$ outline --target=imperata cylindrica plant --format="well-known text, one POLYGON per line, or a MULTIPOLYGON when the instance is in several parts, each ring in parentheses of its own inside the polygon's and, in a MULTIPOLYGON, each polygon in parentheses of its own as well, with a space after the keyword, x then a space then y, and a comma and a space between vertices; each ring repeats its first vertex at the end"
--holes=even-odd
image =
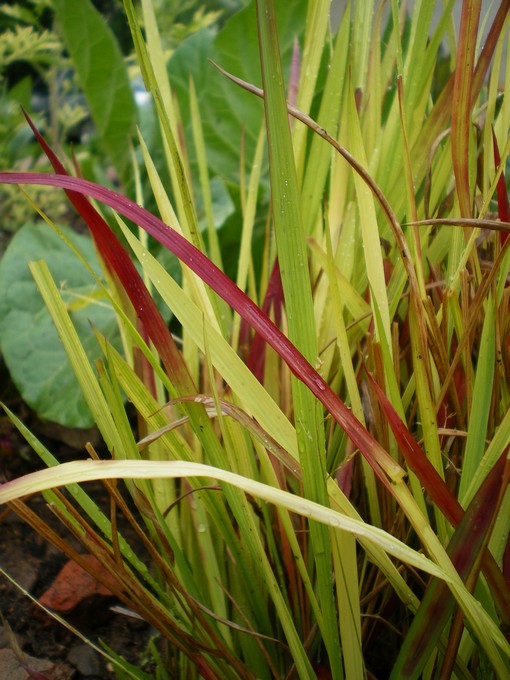
MULTIPOLYGON (((250 3, 226 21, 188 36, 168 57, 159 3, 123 1, 140 75, 153 102, 152 148, 142 121, 131 139, 133 154, 124 157, 110 126, 97 127, 118 181, 115 187, 58 154, 30 112, 23 115, 53 171, 0 171, 1 185, 18 185, 41 217, 36 228, 57 234, 95 290, 80 297, 80 311, 103 305, 116 321, 115 335, 88 323, 94 350, 84 341, 75 306, 47 263, 34 256, 27 266, 76 379, 75 387, 101 436, 101 447, 86 446, 87 459, 60 463, 5 403, 4 412, 44 463, 44 468, 0 484, 0 500, 87 570, 91 553, 102 567, 93 574, 156 632, 137 667, 106 646, 98 647, 122 678, 392 678, 509 677, 510 590, 508 577, 510 406, 509 204, 506 184, 510 109, 506 101, 509 1, 487 16, 481 0, 464 0, 457 33, 450 2, 387 3, 349 3, 336 26, 330 19, 330 3, 266 0, 250 3), (71 203, 88 229, 99 263, 92 265, 72 236, 29 196, 32 186, 52 187, 71 203), (40 493, 81 547, 63 538, 31 510, 30 497, 40 493), (99 508, 89 496, 87 481, 103 480, 111 507, 99 508), (131 545, 116 524, 120 512, 134 529, 140 546, 131 545)), ((7 341, 12 299, 0 303, 0 344, 14 379, 17 364, 7 341)), ((68 43, 68 53, 89 100, 94 94, 79 48, 68 43)), ((54 4, 65 41, 76 31, 67 1, 54 4)), ((0 291, 12 275, 17 235, 0 263, 0 291)), ((93 8, 83 10, 83 21, 103 22, 93 8)), ((91 115, 101 115, 101 104, 95 100, 91 115)))

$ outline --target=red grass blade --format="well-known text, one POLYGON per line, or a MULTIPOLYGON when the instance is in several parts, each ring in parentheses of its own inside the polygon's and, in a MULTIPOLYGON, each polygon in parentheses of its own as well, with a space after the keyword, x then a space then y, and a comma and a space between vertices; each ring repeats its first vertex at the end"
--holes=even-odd
MULTIPOLYGON (((461 578, 466 581, 471 572, 476 569, 489 538, 495 515, 503 497, 505 478, 505 470, 507 463, 505 451, 486 477, 470 504, 450 541, 447 551, 461 578)), ((455 600, 445 583, 437 579, 432 579, 427 589, 411 626, 391 675, 392 680, 402 680, 408 678, 418 678, 456 606, 455 600)))
MULTIPOLYGON (((393 496, 394 492, 392 481, 397 482, 405 476, 405 472, 379 443, 355 417, 312 366, 286 337, 243 291, 239 288, 199 250, 158 218, 118 193, 89 181, 68 176, 39 173, 0 173, 0 182, 12 184, 36 184, 53 186, 62 188, 71 194, 70 199, 81 207, 86 213, 93 209, 84 198, 85 204, 77 200, 77 194, 89 196, 109 206, 144 229, 172 252, 193 271, 250 324, 281 357, 293 372, 311 391, 328 410, 367 460, 383 484, 393 496)), ((121 247, 110 232, 102 233, 106 224, 103 220, 100 229, 101 244, 126 286, 132 293, 138 315, 148 322, 150 336, 158 349, 163 351, 172 371, 178 375, 182 367, 165 345, 169 334, 156 319, 152 304, 145 288, 140 286, 137 275, 135 282, 130 282, 129 277, 134 270, 132 264, 128 265, 126 254, 120 256, 117 252, 121 247)))
MULTIPOLYGON (((282 283, 280 273, 278 260, 276 259, 269 279, 265 296, 262 307, 262 311, 268 316, 272 307, 276 326, 280 327, 281 323, 284 300, 282 283)), ((262 382, 264 373, 265 361, 265 341, 259 334, 255 334, 251 344, 247 364, 250 369, 258 379, 262 382)))

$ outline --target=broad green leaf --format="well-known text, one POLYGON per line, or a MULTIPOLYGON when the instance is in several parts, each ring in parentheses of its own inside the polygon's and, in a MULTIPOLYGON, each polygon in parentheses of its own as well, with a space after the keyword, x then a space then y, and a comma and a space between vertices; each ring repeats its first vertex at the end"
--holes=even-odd
POLYGON ((53 6, 60 25, 65 43, 90 108, 91 114, 102 141, 121 175, 126 171, 129 155, 128 137, 133 133, 136 120, 136 108, 125 64, 117 42, 111 30, 89 0, 53 0, 53 6))
MULTIPOLYGON (((28 268, 28 262, 37 259, 45 259, 58 285, 88 357, 92 361, 102 356, 91 327, 91 323, 118 345, 119 339, 115 315, 107 300, 101 297, 88 272, 66 245, 57 235, 42 225, 26 224, 13 238, 0 264, 0 346, 11 375, 24 400, 34 409, 41 418, 54 421, 68 427, 90 427, 94 423, 51 319, 28 268)), ((64 233, 77 248, 96 273, 101 277, 101 270, 91 240, 64 228, 64 233)))
MULTIPOLYGON (((219 229, 234 212, 234 206, 231 197, 227 190, 224 181, 217 176, 212 178, 210 182, 212 215, 215 227, 219 229)), ((207 228, 206 209, 203 195, 199 195, 196 200, 197 214, 200 229, 204 232, 207 228)))

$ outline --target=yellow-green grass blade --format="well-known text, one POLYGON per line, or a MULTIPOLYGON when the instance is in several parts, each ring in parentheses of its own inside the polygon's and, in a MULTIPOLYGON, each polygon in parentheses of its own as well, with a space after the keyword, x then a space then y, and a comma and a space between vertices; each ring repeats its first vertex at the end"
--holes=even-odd
POLYGON ((464 494, 458 498, 460 502, 464 507, 469 503, 479 487, 481 483, 502 453, 507 448, 510 441, 510 410, 506 412, 502 421, 496 431, 486 451, 474 473, 464 494))
POLYGON ((508 488, 501 504, 500 511, 496 520, 489 544, 489 548, 491 552, 498 564, 502 564, 510 535, 510 489, 508 488))
MULTIPOLYGON (((359 541, 371 561, 378 566, 388 579, 401 601, 413 611, 416 611, 419 603, 417 598, 387 555, 369 542, 360 537, 359 541)), ((329 476, 328 481, 328 492, 331 504, 334 509, 339 512, 358 521, 363 521, 360 515, 340 489, 337 482, 329 476)))
POLYGON ((359 107, 364 120, 360 121, 365 148, 373 151, 370 166, 371 171, 377 165, 379 138, 381 130, 381 106, 382 98, 381 94, 385 88, 381 76, 381 37, 382 31, 381 26, 383 7, 380 3, 374 15, 371 31, 370 45, 368 57, 368 69, 366 83, 363 90, 357 89, 354 93, 358 95, 359 107))
POLYGON ((204 250, 202 238, 198 226, 191 189, 189 185, 183 159, 176 142, 177 136, 177 116, 173 106, 167 73, 164 66, 166 62, 161 46, 153 8, 151 2, 145 1, 143 7, 148 29, 147 38, 149 44, 145 43, 132 1, 124 0, 124 7, 132 35, 135 48, 146 88, 153 96, 169 159, 168 164, 175 196, 178 206, 178 212, 181 224, 187 236, 199 249, 204 250))
MULTIPOLYGON (((308 3, 308 7, 300 76, 297 97, 297 107, 308 114, 315 92, 317 79, 323 53, 326 43, 326 35, 329 28, 329 8, 332 0, 312 0, 308 3)), ((302 178, 305 164, 307 130, 302 126, 296 126, 293 135, 294 148, 298 178, 302 178)))
POLYGON ((366 90, 366 82, 368 70, 372 27, 375 3, 374 0, 368 0, 365 2, 352 2, 352 9, 353 18, 352 25, 351 60, 352 80, 354 89, 360 88, 362 92, 366 90))
MULTIPOLYGON (((380 342, 385 372, 386 390, 387 395, 390 400, 393 407, 403 422, 405 422, 405 412, 395 374, 393 362, 387 345, 383 337, 380 342)), ((413 471, 409 471, 410 485, 413 495, 424 516, 427 514, 425 500, 420 480, 418 478, 413 471)), ((396 457, 397 453, 395 440, 393 436, 390 442, 393 455, 396 457)), ((377 316, 380 312, 375 308, 374 312, 377 316)))
MULTIPOLYGON (((143 15, 143 22, 147 39, 147 51, 153 70, 153 76, 158 85, 160 91, 166 114, 174 135, 177 136, 177 123, 175 111, 172 99, 172 94, 166 66, 166 59, 162 44, 153 2, 150 0, 141 0, 141 4, 143 15)), ((146 69, 146 62, 140 61, 140 67, 145 80, 150 83, 151 75, 143 73, 146 69)))
MULTIPOLYGON (((45 262, 29 265, 50 314, 51 315, 83 393, 99 429, 113 457, 139 458, 134 439, 121 404, 119 394, 108 380, 99 363, 100 379, 110 399, 106 398, 86 356, 68 313, 45 262)), ((167 502, 167 493, 163 492, 162 504, 167 502)), ((145 487, 144 491, 152 497, 152 492, 145 487)), ((161 489, 157 495, 161 497, 161 489)))
MULTIPOLYGON (((202 572, 208 589, 212 612, 218 617, 228 620, 228 608, 225 593, 221 585, 226 582, 225 568, 221 561, 224 557, 224 553, 219 547, 216 533, 211 528, 205 506, 199 494, 194 494, 194 502, 193 513, 195 520, 194 527, 190 527, 189 531, 195 530, 199 550, 192 568, 194 575, 198 572, 202 572), (203 564, 207 565, 207 569, 202 569, 203 564)), ((232 647, 233 643, 231 631, 228 626, 220 626, 221 633, 227 644, 232 647)))
POLYGON ((473 76, 478 25, 481 8, 481 0, 463 0, 460 29, 452 103, 452 160, 456 183, 455 183, 461 215, 468 218, 472 216, 473 185, 472 166, 472 160, 475 152, 471 121, 473 76))
MULTIPOLYGON (((342 304, 348 311, 352 319, 360 321, 362 320, 371 316, 371 309, 369 304, 364 299, 349 280, 345 276, 336 263, 334 271, 337 286, 342 304)), ((327 270, 328 264, 328 256, 326 251, 314 239, 308 241, 313 255, 316 257, 322 269, 327 270)))
MULTIPOLYGON (((392 2, 393 16, 393 33, 396 50, 397 74, 402 76, 403 87, 405 94, 404 107, 408 114, 406 122, 409 130, 409 145, 415 157, 416 140, 426 120, 430 94, 430 84, 438 53, 454 0, 449 0, 449 6, 445 8, 432 36, 428 30, 435 5, 431 0, 415 3, 410 21, 410 37, 408 41, 406 53, 402 54, 402 43, 398 28, 398 19, 397 2, 392 2)), ((387 121, 380 140, 381 150, 380 159, 391 159, 391 163, 386 163, 377 167, 377 179, 385 189, 395 211, 400 216, 405 208, 405 193, 401 191, 401 180, 403 169, 403 159, 402 149, 399 144, 400 128, 398 105, 398 98, 394 97, 387 121)), ((424 180, 425 163, 415 163, 416 187, 424 180)), ((426 150, 422 144, 419 150, 424 154, 426 150)))
MULTIPOLYGON (((336 137, 342 102, 342 96, 347 68, 350 22, 347 9, 336 38, 329 66, 328 76, 322 97, 317 122, 336 137)), ((330 162, 332 155, 330 147, 321 139, 314 135, 311 142, 311 146, 305 167, 303 182, 301 188, 301 199, 304 233, 309 234, 314 233, 315 223, 323 197, 325 183, 330 169, 330 162)))
MULTIPOLYGON (((246 429, 250 430, 251 420, 243 420, 243 429, 235 421, 222 416, 222 408, 215 386, 206 333, 204 328, 205 351, 209 372, 211 376, 210 382, 213 387, 213 396, 216 412, 220 425, 230 462, 229 470, 236 471, 246 477, 254 479, 258 477, 257 466, 253 448, 248 438, 246 429)), ((314 593, 312 584, 308 576, 301 553, 289 515, 284 509, 280 509, 280 518, 285 529, 287 538, 293 549, 293 555, 310 599, 310 603, 320 628, 324 629, 323 618, 314 593)), ((266 479, 276 488, 280 486, 273 467, 268 458, 266 450, 259 447, 259 460, 265 472, 266 479)), ((279 557, 275 554, 272 559, 279 582, 284 582, 283 572, 278 572, 279 557)), ((273 528, 268 519, 267 539, 271 548, 273 538, 273 528)), ((288 607, 289 606, 288 597, 286 597, 288 607)))
MULTIPOLYGON (((453 2, 450 0, 433 32, 428 30, 436 3, 428 1, 415 3, 410 25, 411 37, 408 42, 403 71, 398 70, 402 80, 404 95, 403 106, 406 112, 406 123, 409 139, 409 147, 413 161, 413 171, 417 193, 424 180, 427 167, 427 153, 434 141, 434 136, 427 137, 425 142, 417 143, 417 138, 420 134, 429 113, 431 84, 437 59, 453 2)), ((377 179, 385 190, 397 216, 402 217, 406 208, 405 192, 401 192, 401 178, 404 171, 404 156, 399 144, 400 126, 397 99, 395 96, 381 140, 381 159, 392 159, 391 163, 379 164, 377 171, 377 179)), ((451 159, 449 158, 449 176, 451 173, 451 159)), ((434 181, 433 189, 438 185, 434 181)))
MULTIPOLYGON (((409 321, 411 336, 416 395, 417 396, 424 443, 424 449, 428 458, 440 476, 444 479, 444 472, 438 433, 438 425, 436 415, 435 401, 432 397, 430 381, 430 365, 427 357, 423 356, 421 349, 422 345, 421 340, 418 336, 420 331, 416 323, 416 315, 411 307, 409 321)), ((443 542, 447 541, 448 533, 447 525, 443 515, 438 508, 434 505, 434 513, 437 524, 437 531, 443 542)), ((423 496, 419 490, 415 489, 423 508, 423 496)))
POLYGON ((397 71, 398 74, 403 74, 404 70, 403 61, 402 42, 400 32, 400 16, 398 0, 391 0, 392 24, 392 37, 394 44, 394 49, 397 71))
MULTIPOLYGON (((329 231, 327 227, 325 232, 327 251, 327 275, 329 280, 330 302, 336 311, 334 315, 337 343, 342 367, 353 412, 360 422, 365 426, 365 419, 359 391, 356 380, 355 369, 352 362, 351 352, 343 315, 343 307, 338 288, 333 259, 331 241, 329 231)), ((363 467, 364 479, 372 523, 377 526, 382 526, 382 522, 374 472, 368 463, 363 458, 363 467)))
MULTIPOLYGON (((205 252, 205 248, 198 224, 193 198, 193 194, 183 161, 176 142, 177 136, 177 129, 174 112, 171 106, 171 99, 166 72, 163 67, 165 62, 159 42, 159 37, 152 6, 149 2, 144 3, 144 10, 149 18, 149 25, 151 29, 148 36, 149 42, 149 50, 145 44, 133 5, 131 0, 124 0, 124 7, 128 20, 139 62, 147 89, 153 96, 169 159, 168 164, 178 208, 179 221, 186 236, 200 251, 205 252), (163 92, 160 87, 160 82, 163 83, 163 92), (150 49, 154 50, 154 54, 150 55, 150 49), (163 98, 167 96, 168 102, 163 98)), ((222 317, 226 310, 223 303, 219 302, 213 292, 209 291, 212 306, 218 319, 223 320, 223 324, 227 326, 227 320, 222 317)))
MULTIPOLYGON (((305 238, 300 210, 300 200, 285 97, 285 87, 279 50, 273 3, 269 0, 261 0, 257 5, 257 13, 262 76, 264 87, 264 106, 267 131, 273 217, 290 339, 300 352, 314 365, 317 360, 318 352, 305 238)), ((305 496, 327 506, 325 458, 325 445, 321 406, 306 386, 294 376, 291 377, 294 413, 305 496)), ((338 659, 341 655, 337 620, 331 578, 331 551, 329 535, 325 528, 312 523, 310 527, 314 561, 317 572, 319 601, 324 614, 325 627, 321 631, 330 660, 338 659)), ((334 679, 343 677, 342 666, 334 665, 332 669, 334 679)))
POLYGON ((406 96, 405 107, 412 116, 408 119, 410 138, 410 146, 412 147, 421 127, 426 104, 430 96, 430 83, 436 59, 451 8, 453 4, 453 0, 443 3, 445 6, 440 20, 431 37, 429 32, 436 4, 428 0, 415 3, 411 24, 409 44, 404 67, 403 76, 405 83, 406 96))
POLYGON ((359 595, 360 587, 358 571, 358 561, 355 538, 349 533, 338 532, 331 532, 334 570, 339 616, 339 621, 345 677, 354 679, 364 677, 364 662, 362 648, 361 615, 360 599, 359 595))
POLYGON ((189 89, 190 112, 191 117, 193 137, 197 158, 200 180, 200 185, 204 206, 209 242, 209 258, 222 270, 222 264, 221 253, 217 233, 214 222, 211 190, 208 170, 205 144, 201 117, 195 87, 192 79, 190 78, 189 89))
MULTIPOLYGON (((236 284, 242 291, 246 290, 248 275, 252 256, 251 251, 253 230, 255 221, 257 204, 257 198, 264 150, 265 134, 265 126, 263 125, 259 134, 251 170, 247 193, 243 209, 243 222, 239 252, 236 284)), ((237 349, 239 336, 240 322, 240 317, 236 313, 234 320, 231 343, 233 348, 237 349)))
POLYGON ((120 438, 106 401, 96 377, 79 339, 78 335, 72 323, 65 304, 62 299, 45 262, 41 261, 29 263, 29 267, 55 325, 81 389, 95 421, 109 450, 112 455, 123 449, 124 442, 120 438))
MULTIPOLYGON (((206 150, 199 106, 193 81, 190 79, 189 91, 190 95, 190 111, 193 136, 199 171, 201 194, 203 198, 206 220, 210 260, 223 270, 221 252, 213 214, 212 197, 208 171, 206 150)), ((207 291, 211 297, 225 336, 230 334, 231 317, 228 306, 223 300, 213 297, 212 291, 207 291)))
MULTIPOLYGON (((139 132, 139 140, 143 155, 146 168, 153 193, 162 219, 165 223, 172 226, 181 235, 183 231, 174 211, 166 191, 145 143, 139 132)), ((201 307, 209 319, 219 327, 219 322, 216 316, 214 308, 208 293, 203 283, 195 277, 189 275, 189 270, 184 266, 182 266, 183 274, 183 279, 192 290, 194 298, 201 307)))
MULTIPOLYGON (((313 611, 320 630, 324 626, 322 613, 314 590, 314 586, 306 567, 305 560, 298 542, 292 520, 287 510, 279 507, 278 512, 288 541, 292 556, 308 596, 310 605, 313 611)), ((279 486, 273 466, 270 460, 265 447, 259 445, 255 447, 257 451, 261 469, 260 479, 268 483, 276 488, 279 486)))
MULTIPOLYGON (((494 159, 492 135, 495 134, 497 139, 503 140, 508 128, 502 128, 501 123, 503 118, 501 110, 498 116, 496 116, 496 108, 498 101, 498 95, 500 76, 502 69, 502 63, 504 40, 498 41, 494 54, 493 64, 490 76, 487 95, 485 121, 482 133, 483 137, 482 149, 486 152, 482 155, 483 165, 483 193, 485 197, 484 203, 480 211, 480 216, 485 216, 489 202, 494 193, 489 188, 494 171, 495 160, 494 159), (504 135, 497 137, 502 131, 504 135)), ((503 156, 503 165, 506 159, 503 156)), ((508 75, 508 69, 505 74, 508 75)))
MULTIPOLYGON (((126 443, 123 449, 115 452, 115 457, 123 458, 130 457, 141 458, 126 411, 123 404, 119 385, 115 371, 111 371, 109 375, 103 361, 96 361, 96 368, 102 389, 113 416, 119 435, 126 443)), ((144 486, 142 490, 151 500, 162 514, 175 499, 175 485, 171 483, 162 483, 158 480, 152 487, 144 486)), ((171 533, 179 546, 180 544, 180 526, 176 521, 172 525, 168 522, 171 533)), ((166 458, 162 451, 156 451, 156 445, 150 448, 149 457, 162 460, 166 458)), ((107 361, 109 359, 111 345, 105 344, 107 361)), ((172 519, 176 518, 174 513, 172 519)))
MULTIPOLYGON (((376 338, 385 337, 387 343, 391 348, 391 336, 389 311, 379 231, 373 193, 361 177, 355 172, 354 177, 361 232, 363 243, 363 251, 367 275, 371 291, 371 308, 378 307, 380 323, 376 322, 376 338)), ((360 128, 359 119, 355 104, 354 93, 350 93, 349 99, 350 103, 348 121, 350 140, 350 151, 366 169, 367 161, 360 128)))
POLYGON ((335 310, 334 317, 336 336, 336 343, 339 351, 341 364, 347 388, 347 392, 353 413, 364 426, 365 424, 365 419, 351 354, 351 350, 350 346, 343 314, 345 303, 340 294, 338 283, 337 271, 334 264, 330 232, 327 227, 325 231, 326 249, 326 271, 329 282, 328 288, 330 296, 331 307, 335 310))
MULTIPOLYGON (((339 601, 339 610, 345 613, 340 618, 340 626, 346 673, 348 677, 358 677, 357 672, 360 667, 361 635, 359 629, 359 606, 357 574, 354 545, 354 541, 341 534, 331 536, 334 545, 335 571, 335 579, 337 586, 337 597, 339 601)), ((340 313, 334 316, 342 316, 342 306, 337 298, 333 297, 335 309, 340 313)), ((359 401, 359 411, 354 413, 361 416, 361 422, 363 418, 361 405, 359 401)), ((348 352, 347 366, 352 368, 351 357, 348 352)), ((355 393, 358 394, 354 375, 352 375, 355 393)), ((331 253, 328 261, 333 268, 331 253)), ((336 286, 334 282, 331 287, 336 291, 336 286)), ((369 472, 373 474, 372 469, 368 466, 369 472)), ((312 598, 312 608, 315 599, 312 598)), ((318 628, 322 628, 321 622, 318 628)), ((272 467, 269 468, 272 473, 272 467)))
POLYGON ((180 461, 142 461, 126 460, 106 461, 89 460, 85 461, 74 461, 60 464, 57 469, 44 469, 0 485, 0 504, 49 489, 71 484, 102 479, 151 479, 155 477, 168 478, 188 477, 192 478, 211 478, 236 487, 246 493, 259 499, 285 508, 290 511, 333 528, 348 532, 357 537, 363 537, 392 556, 448 583, 452 583, 456 580, 444 568, 383 530, 346 516, 331 509, 304 498, 228 471, 199 463, 180 461))

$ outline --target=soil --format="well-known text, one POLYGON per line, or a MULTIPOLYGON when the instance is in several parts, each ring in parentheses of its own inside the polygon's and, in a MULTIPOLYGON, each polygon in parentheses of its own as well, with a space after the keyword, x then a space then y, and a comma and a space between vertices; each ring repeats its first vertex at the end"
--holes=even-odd
MULTIPOLYGON (((21 589, 39 599, 49 589, 68 560, 66 556, 40 536, 10 509, 0 505, 0 566, 19 586, 12 583, 0 572, 0 612, 3 618, 0 622, 0 680, 26 680, 33 678, 52 680, 102 680, 116 677, 111 666, 103 656, 37 606, 21 589)), ((100 647, 102 641, 117 654, 138 665, 151 635, 155 632, 144 622, 116 609, 120 604, 114 597, 99 591, 78 602, 64 617, 86 637, 100 647)), ((96 437, 98 433, 67 430, 47 423, 42 424, 16 396, 11 385, 8 390, 0 388, 0 399, 10 407, 61 461, 84 457, 83 443, 96 437)), ((42 467, 41 462, 11 425, 9 420, 0 412, 0 483, 15 478, 42 467)), ((28 505, 56 531, 72 543, 73 539, 48 508, 41 495, 29 499, 28 505)), ((104 486, 98 483, 87 487, 94 500, 108 512, 109 498, 104 486)), ((131 543, 135 540, 130 526, 121 529, 131 543)), ((4 387, 9 379, 0 366, 0 383, 4 387)), ((83 549, 76 540, 73 546, 83 554, 83 549)))

